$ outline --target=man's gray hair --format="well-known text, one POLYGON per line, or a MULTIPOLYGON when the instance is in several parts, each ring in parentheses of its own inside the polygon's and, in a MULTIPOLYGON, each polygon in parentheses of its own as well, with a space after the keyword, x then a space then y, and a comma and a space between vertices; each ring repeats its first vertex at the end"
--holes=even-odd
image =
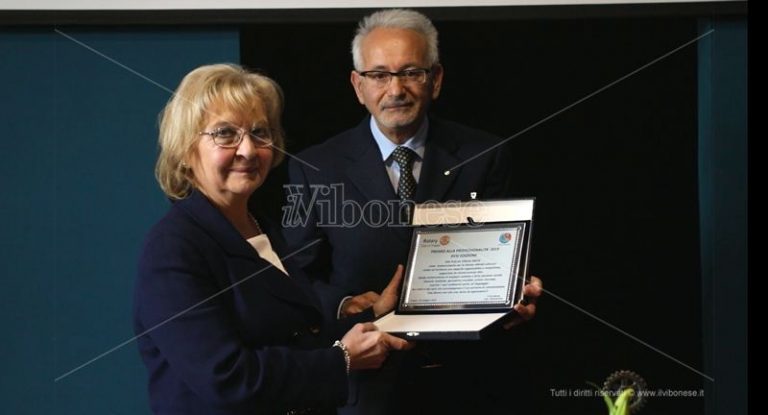
POLYGON ((351 50, 353 58, 354 68, 358 71, 363 71, 362 44, 365 37, 373 30, 380 27, 404 29, 408 29, 413 30, 423 35, 427 43, 427 59, 430 67, 439 63, 438 40, 438 34, 437 30, 429 19, 425 16, 417 11, 404 9, 388 9, 376 12, 362 19, 359 24, 354 38, 353 38, 351 50))

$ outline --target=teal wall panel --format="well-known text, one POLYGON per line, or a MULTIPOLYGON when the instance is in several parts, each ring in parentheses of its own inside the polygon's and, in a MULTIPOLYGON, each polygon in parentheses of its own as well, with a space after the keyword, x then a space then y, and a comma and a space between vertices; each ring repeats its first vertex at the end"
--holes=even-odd
POLYGON ((95 28, 42 27, 30 29, 0 30, 0 187, 0 318, 3 330, 0 346, 0 412, 18 414, 148 414, 145 373, 133 342, 114 348, 132 338, 131 303, 136 260, 145 231, 166 211, 168 204, 154 181, 153 169, 157 151, 157 115, 184 74, 200 64, 239 60, 238 30, 209 28, 95 28), (70 374, 66 374, 105 352, 110 353, 70 374))
POLYGON ((745 19, 702 19, 699 26, 700 33, 711 33, 699 43, 699 185, 702 276, 703 314, 705 369, 713 379, 706 387, 706 414, 747 414, 747 383, 748 251, 748 130, 747 25, 745 19))

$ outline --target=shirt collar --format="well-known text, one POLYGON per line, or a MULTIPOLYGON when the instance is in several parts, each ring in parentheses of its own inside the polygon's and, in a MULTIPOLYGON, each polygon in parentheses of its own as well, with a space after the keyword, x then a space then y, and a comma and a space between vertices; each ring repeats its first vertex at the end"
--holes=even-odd
MULTIPOLYGON (((374 118, 375 117, 370 117, 370 128, 375 141, 378 146, 382 156, 382 161, 387 161, 398 146, 387 138, 379 128, 374 118)), ((419 159, 423 159, 425 150, 425 146, 429 125, 428 118, 425 117, 422 124, 414 136, 405 141, 402 145, 414 151, 419 157, 419 159)))

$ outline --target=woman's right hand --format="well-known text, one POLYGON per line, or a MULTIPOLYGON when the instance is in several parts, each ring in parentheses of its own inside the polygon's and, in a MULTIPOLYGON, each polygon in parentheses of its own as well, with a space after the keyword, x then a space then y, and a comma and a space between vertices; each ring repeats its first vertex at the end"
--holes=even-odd
POLYGON ((345 334, 341 341, 346 347, 350 357, 350 369, 354 370, 379 368, 383 363, 387 357, 390 350, 404 350, 412 348, 413 344, 384 332, 380 331, 373 323, 358 323, 345 334))

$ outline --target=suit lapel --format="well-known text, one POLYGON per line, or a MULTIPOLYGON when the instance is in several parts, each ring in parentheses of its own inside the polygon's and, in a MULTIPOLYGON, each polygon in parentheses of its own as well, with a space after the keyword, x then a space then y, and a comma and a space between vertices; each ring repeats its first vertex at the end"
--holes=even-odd
MULTIPOLYGON (((228 261, 231 272, 236 273, 233 277, 232 284, 236 284, 246 278, 258 279, 275 296, 290 302, 317 310, 317 304, 307 297, 294 281, 277 269, 269 262, 261 258, 255 250, 237 231, 234 227, 214 205, 204 196, 200 192, 194 191, 189 197, 176 203, 202 228, 220 245, 227 255, 249 260, 253 265, 244 266, 240 265, 245 263, 232 260, 228 261)), ((282 252, 280 242, 272 246, 279 256, 282 252)), ((270 237, 270 243, 273 244, 274 237, 270 237)))
MULTIPOLYGON (((363 204, 373 201, 379 201, 385 204, 391 221, 400 213, 396 210, 399 203, 388 203, 388 201, 400 201, 393 188, 382 159, 380 150, 374 139, 370 129, 370 115, 360 123, 347 146, 347 156, 352 160, 345 172, 346 177, 365 198, 356 202, 363 204)), ((404 241, 410 241, 410 227, 396 226, 392 228, 394 234, 404 241)))
POLYGON ((430 118, 430 123, 426 146, 426 150, 415 197, 416 202, 420 203, 430 200, 443 201, 444 196, 455 180, 461 169, 461 167, 451 170, 462 161, 456 155, 459 145, 452 132, 447 129, 437 120, 430 118), (444 173, 448 171, 448 176, 444 173))
POLYGON ((187 198, 177 202, 180 208, 189 214, 198 225, 206 231, 221 247, 226 253, 230 255, 254 259, 259 258, 255 251, 243 238, 235 228, 217 208, 201 193, 197 191, 193 191, 187 198))
POLYGON ((346 176, 359 192, 363 194, 367 201, 378 200, 385 201, 397 198, 383 164, 380 151, 370 131, 369 118, 366 118, 357 128, 348 144, 346 156, 352 160, 345 172, 346 176))

